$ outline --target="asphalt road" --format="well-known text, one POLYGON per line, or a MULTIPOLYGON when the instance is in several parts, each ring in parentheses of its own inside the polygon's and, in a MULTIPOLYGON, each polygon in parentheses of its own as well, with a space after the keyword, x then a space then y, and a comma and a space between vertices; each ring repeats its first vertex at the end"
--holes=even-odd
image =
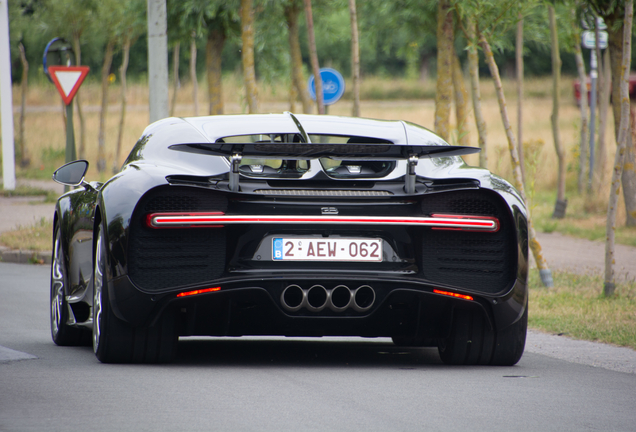
POLYGON ((181 340, 176 363, 168 365, 107 365, 98 363, 90 347, 56 347, 50 340, 48 317, 48 267, 0 263, 0 431, 199 431, 269 431, 332 430, 336 431, 417 430, 464 431, 578 431, 593 430, 636 431, 636 373, 626 373, 575 363, 528 351, 516 367, 449 367, 441 364, 435 349, 401 349, 386 340, 253 338, 181 340))

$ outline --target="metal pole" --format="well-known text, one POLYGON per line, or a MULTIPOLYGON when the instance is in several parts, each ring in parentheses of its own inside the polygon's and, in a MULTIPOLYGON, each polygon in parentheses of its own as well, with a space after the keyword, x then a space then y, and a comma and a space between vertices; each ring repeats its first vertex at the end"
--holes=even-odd
POLYGON ((166 0, 147 0, 148 18, 147 17, 148 29, 148 68, 149 90, 149 115, 150 123, 169 116, 168 99, 169 101, 168 88, 168 60, 167 37, 167 15, 166 0))
MULTIPOLYGON (((591 81, 591 90, 590 113, 590 142, 589 146, 590 150, 589 161, 588 190, 591 190, 592 186, 592 182, 594 162, 594 153, 595 131, 595 111, 597 98, 596 83, 598 75, 597 70, 597 58, 595 49, 591 49, 591 59, 590 63, 591 69, 590 73, 591 81)), ((587 91, 587 87, 585 84, 585 88, 587 91)), ((584 97, 588 97, 586 93, 584 97)))
POLYGON ((14 127, 11 74, 8 8, 8 1, 4 0, 0 0, 0 64, 6 65, 0 68, 0 99, 1 109, 0 109, 2 133, 3 178, 3 188, 6 190, 14 190, 16 185, 15 172, 14 127))

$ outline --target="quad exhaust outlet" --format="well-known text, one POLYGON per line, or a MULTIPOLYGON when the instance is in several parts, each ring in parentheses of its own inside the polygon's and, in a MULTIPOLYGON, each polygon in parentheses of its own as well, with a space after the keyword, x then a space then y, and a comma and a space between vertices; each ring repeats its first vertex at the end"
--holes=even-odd
POLYGON ((291 312, 296 312, 303 308, 311 312, 317 313, 322 311, 326 308, 337 313, 352 309, 358 312, 366 312, 372 307, 375 301, 375 292, 373 288, 367 285, 358 286, 358 288, 352 289, 345 285, 338 285, 331 289, 328 289, 323 286, 318 284, 314 285, 307 289, 295 284, 291 284, 284 289, 281 295, 281 304, 286 311, 291 312))

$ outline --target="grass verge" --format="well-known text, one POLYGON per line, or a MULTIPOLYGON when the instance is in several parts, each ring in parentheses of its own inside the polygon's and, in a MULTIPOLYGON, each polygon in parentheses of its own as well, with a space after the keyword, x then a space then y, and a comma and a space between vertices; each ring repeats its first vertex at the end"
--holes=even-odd
POLYGON ((609 299, 603 296, 603 279, 601 275, 584 275, 561 272, 553 272, 555 287, 550 289, 543 287, 537 270, 532 270, 529 278, 530 294, 529 327, 555 334, 561 334, 577 339, 608 343, 636 349, 636 281, 618 284, 615 295, 609 299))
POLYGON ((20 196, 29 197, 45 197, 45 202, 53 203, 57 201, 59 195, 56 191, 42 189, 29 186, 19 185, 13 190, 0 189, 0 196, 5 197, 22 197, 20 196))
POLYGON ((20 226, 13 230, 0 234, 0 244, 16 250, 49 251, 52 246, 52 221, 43 218, 35 224, 27 227, 20 226))

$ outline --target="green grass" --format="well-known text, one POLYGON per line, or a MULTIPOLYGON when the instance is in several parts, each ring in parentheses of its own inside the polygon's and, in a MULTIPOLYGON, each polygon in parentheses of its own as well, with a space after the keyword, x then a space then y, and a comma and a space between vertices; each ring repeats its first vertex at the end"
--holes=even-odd
POLYGON ((529 283, 530 288, 529 327, 552 333, 565 335, 577 339, 608 343, 636 349, 636 281, 618 284, 615 295, 609 298, 603 297, 603 278, 599 275, 583 275, 560 272, 553 273, 555 287, 550 289, 543 288, 537 269, 531 272, 529 283))
POLYGON ((52 221, 43 218, 33 225, 24 227, 20 226, 13 230, 0 234, 0 244, 8 247, 12 249, 39 251, 47 251, 51 250, 52 244, 52 221))
POLYGON ((0 196, 7 197, 18 197, 22 196, 31 197, 38 197, 45 196, 45 202, 56 202, 59 194, 51 190, 47 190, 29 186, 19 185, 14 190, 10 190, 0 189, 0 196))
MULTIPOLYGON (((565 219, 552 219, 557 194, 551 191, 539 191, 534 194, 531 205, 532 216, 537 230, 541 232, 557 232, 575 237, 596 241, 605 241, 606 235, 606 197, 590 197, 573 193, 567 194, 568 204, 565 219)), ((628 227, 618 223, 615 232, 615 243, 636 247, 636 227, 628 227)))

